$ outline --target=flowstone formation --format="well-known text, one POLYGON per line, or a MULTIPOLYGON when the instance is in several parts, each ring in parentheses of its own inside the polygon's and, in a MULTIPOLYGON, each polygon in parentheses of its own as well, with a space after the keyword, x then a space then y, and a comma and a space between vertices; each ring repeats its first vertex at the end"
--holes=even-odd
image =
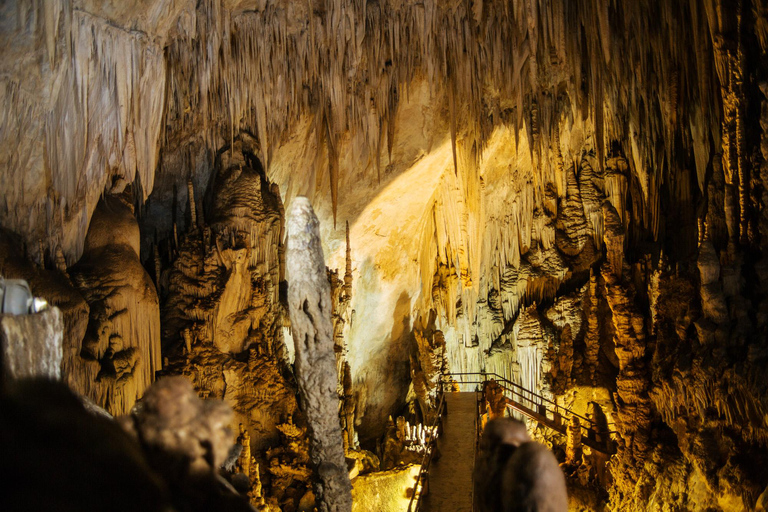
POLYGON ((426 424, 432 424, 434 417, 434 412, 438 405, 438 395, 441 378, 445 369, 445 341, 444 334, 440 331, 435 329, 435 313, 432 309, 426 325, 422 325, 422 319, 418 320, 414 326, 413 331, 416 346, 411 356, 411 375, 413 391, 418 400, 420 416, 426 424))
MULTIPOLYGON (((313 471, 310 466, 309 443, 306 427, 300 427, 293 422, 293 418, 289 415, 284 422, 277 426, 280 433, 281 445, 266 451, 265 456, 268 465, 265 469, 271 477, 270 495, 280 503, 290 502, 296 504, 299 509, 315 503, 315 497, 312 491, 312 483, 313 471)), ((261 504, 261 499, 256 501, 261 504)))
POLYGON ((20 241, 11 234, 0 232, 0 273, 7 278, 18 278, 27 280, 34 295, 42 297, 61 310, 63 322, 63 356, 61 362, 61 378, 73 389, 115 415, 126 414, 154 379, 156 372, 161 369, 159 304, 154 284, 139 260, 140 234, 130 194, 125 192, 103 197, 89 224, 82 257, 74 266, 68 268, 60 248, 51 253, 40 251, 41 259, 34 263, 22 253, 20 241))
POLYGON ((83 256, 69 272, 73 282, 82 294, 90 308, 88 324, 79 354, 66 354, 63 362, 66 381, 74 389, 115 415, 126 414, 154 380, 156 372, 162 368, 160 349, 160 320, 159 301, 154 285, 139 259, 139 228, 132 203, 123 195, 104 198, 99 204, 91 220, 84 244, 83 256))
POLYGON ((252 503, 263 505, 263 497, 273 497, 289 508, 295 507, 306 492, 306 485, 286 496, 285 486, 274 479, 262 485, 258 467, 264 472, 273 458, 267 450, 283 442, 280 426, 287 416, 303 417, 297 409, 295 385, 285 357, 282 331, 285 319, 284 307, 279 298, 279 287, 283 270, 283 208, 277 188, 267 181, 260 163, 251 151, 250 139, 245 138, 219 151, 210 187, 205 196, 205 209, 198 207, 191 184, 189 189, 188 232, 163 244, 171 261, 168 266, 159 258, 158 279, 164 292, 162 313, 165 344, 166 373, 186 375, 201 396, 222 399, 233 408, 238 423, 242 425, 238 471, 249 479, 252 503))

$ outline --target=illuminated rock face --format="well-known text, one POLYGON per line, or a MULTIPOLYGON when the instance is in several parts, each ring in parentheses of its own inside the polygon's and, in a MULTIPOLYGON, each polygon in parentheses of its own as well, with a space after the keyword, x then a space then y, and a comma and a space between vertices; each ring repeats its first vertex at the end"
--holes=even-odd
POLYGON ((371 448, 382 437, 388 416, 410 411, 429 418, 439 371, 494 371, 582 413, 598 405, 621 436, 610 489, 613 508, 751 508, 768 484, 756 461, 766 453, 765 345, 768 219, 768 89, 762 56, 768 48, 768 10, 764 0, 678 2, 538 1, 503 2, 201 1, 152 0, 118 5, 61 1, 22 1, 0 6, 0 184, 0 225, 19 236, 0 239, 0 273, 30 280, 33 291, 61 308, 65 325, 63 376, 75 388, 119 409, 128 408, 159 368, 159 331, 171 372, 189 376, 200 394, 227 399, 249 431, 254 451, 280 441, 276 429, 296 407, 289 369, 283 358, 283 210, 300 194, 312 199, 329 267, 351 275, 334 313, 337 369, 349 368, 342 385, 344 422, 371 448), (132 183, 142 229, 141 244, 134 218, 102 224, 101 197, 121 194, 132 183), (163 307, 161 326, 156 311, 138 255, 157 282, 163 307), (110 291, 130 288, 141 306, 122 304, 110 291), (152 327, 132 331, 136 314, 152 327), (119 258, 100 258, 107 247, 119 249, 119 258), (353 249, 348 259, 345 223, 353 249))
POLYGON ((88 324, 79 354, 69 354, 64 363, 65 378, 72 387, 115 415, 126 414, 155 378, 155 372, 161 370, 159 303, 155 287, 139 260, 139 227, 130 204, 122 197, 111 196, 103 199, 93 216, 85 239, 83 256, 70 272, 74 284, 82 294, 90 308, 88 324))

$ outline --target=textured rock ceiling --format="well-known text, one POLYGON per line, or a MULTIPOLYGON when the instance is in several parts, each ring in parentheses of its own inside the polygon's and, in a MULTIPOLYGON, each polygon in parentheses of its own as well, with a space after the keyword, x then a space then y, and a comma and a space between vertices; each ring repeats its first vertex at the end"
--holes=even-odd
POLYGON ((292 183, 328 182, 335 212, 343 175, 354 174, 367 183, 380 176, 392 144, 396 107, 407 100, 415 77, 425 80, 458 148, 454 158, 477 162, 496 125, 512 125, 516 135, 527 134, 544 176, 553 174, 551 152, 572 156, 583 148, 559 136, 564 126, 577 126, 584 136, 593 136, 600 161, 613 141, 619 141, 643 187, 651 227, 657 189, 679 148, 695 169, 701 186, 710 153, 719 149, 724 99, 719 88, 736 89, 729 35, 738 29, 736 12, 717 1, 697 2, 466 2, 177 2, 160 0, 132 5, 120 2, 10 2, 2 6, 3 131, 19 135, 4 138, 4 182, 18 184, 5 198, 4 224, 28 235, 61 243, 71 260, 80 255, 83 234, 99 193, 139 179, 142 198, 148 198, 163 173, 189 174, 189 162, 172 158, 177 151, 194 157, 200 144, 210 151, 242 129, 259 135, 261 156, 270 170, 289 134, 315 140, 325 154, 316 153, 313 165, 294 174, 292 183), (344 165, 344 142, 353 150, 352 168, 344 165), (305 133, 294 134, 303 121, 305 133))

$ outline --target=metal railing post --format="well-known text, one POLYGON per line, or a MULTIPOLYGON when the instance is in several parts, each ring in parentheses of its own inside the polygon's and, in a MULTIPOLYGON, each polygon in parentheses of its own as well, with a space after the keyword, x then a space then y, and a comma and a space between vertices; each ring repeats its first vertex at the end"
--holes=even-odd
POLYGON ((556 407, 553 414, 553 420, 556 426, 562 426, 563 422, 562 421, 562 416, 559 411, 559 406, 556 406, 556 407))

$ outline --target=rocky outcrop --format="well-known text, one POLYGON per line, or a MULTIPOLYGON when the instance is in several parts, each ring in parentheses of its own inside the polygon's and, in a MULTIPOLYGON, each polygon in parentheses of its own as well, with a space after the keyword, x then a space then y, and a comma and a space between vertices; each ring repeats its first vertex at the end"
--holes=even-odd
POLYGON ((229 428, 232 418, 232 410, 221 400, 201 400, 188 380, 181 377, 169 377, 160 380, 149 389, 136 411, 122 419, 123 427, 141 442, 152 458, 159 458, 152 461, 155 466, 167 466, 177 477, 198 478, 208 475, 212 476, 216 470, 222 466, 233 444, 233 435, 229 428), (177 460, 168 460, 171 456, 177 460))
POLYGON ((15 512, 29 509, 98 510, 106 507, 116 511, 221 510, 244 511, 252 510, 246 500, 217 478, 213 470, 235 440, 226 427, 230 410, 221 402, 200 400, 186 380, 161 381, 149 390, 143 408, 130 417, 121 418, 120 423, 108 416, 91 412, 74 393, 62 384, 48 380, 38 379, 15 382, 1 393, 0 443, 4 456, 0 464, 10 487, 5 490, 4 509, 15 512), (50 475, 47 485, 40 486, 38 478, 47 471, 50 475))
POLYGON ((89 307, 82 295, 73 284, 67 272, 66 261, 57 265, 62 268, 49 269, 44 266, 45 258, 37 265, 30 261, 21 250, 21 240, 4 230, 0 229, 0 275, 9 279, 23 279, 27 281, 34 296, 41 297, 60 310, 63 330, 61 367, 60 372, 62 379, 76 385, 71 379, 78 379, 77 367, 84 364, 81 359, 82 344, 89 318, 89 307))
POLYGON ((287 362, 283 339, 284 307, 279 298, 280 280, 283 275, 283 206, 278 191, 265 177, 261 164, 253 154, 253 140, 245 136, 219 153, 210 188, 203 194, 188 193, 188 199, 197 195, 206 196, 207 210, 190 207, 189 231, 159 246, 168 246, 169 263, 160 258, 160 278, 166 289, 162 312, 165 356, 168 362, 164 372, 186 376, 200 396, 224 400, 235 413, 231 428, 241 425, 249 440, 250 456, 239 467, 253 504, 270 503, 296 507, 307 486, 301 482, 291 488, 296 492, 284 493, 290 482, 282 488, 266 478, 262 485, 260 477, 269 475, 270 459, 268 451, 284 444, 280 426, 293 415, 300 424, 304 421, 297 404, 295 384, 287 362), (250 471, 259 465, 262 475, 250 471))
POLYGON ((474 473, 476 500, 478 510, 485 512, 500 510, 538 510, 552 512, 564 512, 568 510, 568 499, 564 476, 554 455, 544 446, 531 440, 525 429, 525 425, 517 420, 505 419, 495 419, 488 423, 483 432, 479 447, 474 473))
POLYGON ((61 379, 61 367, 63 352, 63 325, 61 312, 55 306, 38 313, 23 315, 0 314, 0 380, 4 381, 32 377, 44 377, 56 380, 61 379))
POLYGON ((403 510, 407 508, 410 498, 404 490, 413 485, 420 469, 420 465, 414 464, 407 466, 360 476, 352 480, 353 489, 352 494, 353 503, 352 512, 366 512, 370 510, 403 510))

